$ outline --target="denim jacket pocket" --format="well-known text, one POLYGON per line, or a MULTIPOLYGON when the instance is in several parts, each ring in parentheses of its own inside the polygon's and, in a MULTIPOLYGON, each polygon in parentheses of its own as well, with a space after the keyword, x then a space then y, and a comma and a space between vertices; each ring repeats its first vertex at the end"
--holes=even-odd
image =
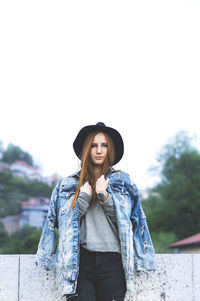
POLYGON ((59 200, 59 206, 58 215, 61 220, 65 215, 70 213, 71 209, 71 202, 76 192, 76 187, 74 185, 68 186, 64 185, 66 186, 62 186, 59 192, 59 196, 58 194, 59 200))
POLYGON ((123 195, 128 195, 128 192, 125 187, 123 182, 115 182, 111 184, 110 185, 111 189, 114 191, 119 193, 123 195))
POLYGON ((64 184, 66 185, 62 185, 59 191, 59 195, 58 196, 60 200, 60 206, 59 215, 63 215, 65 212, 66 211, 68 211, 69 203, 68 201, 70 201, 70 204, 76 192, 77 187, 76 186, 75 184, 64 184), (64 210, 65 208, 65 211, 64 210))
POLYGON ((59 196, 63 197, 68 198, 72 195, 71 194, 75 193, 77 188, 77 184, 72 183, 66 184, 68 183, 61 185, 59 193, 59 196))
POLYGON ((63 191, 59 193, 59 197, 61 198, 68 199, 73 195, 75 194, 75 191, 71 190, 73 191, 63 191))

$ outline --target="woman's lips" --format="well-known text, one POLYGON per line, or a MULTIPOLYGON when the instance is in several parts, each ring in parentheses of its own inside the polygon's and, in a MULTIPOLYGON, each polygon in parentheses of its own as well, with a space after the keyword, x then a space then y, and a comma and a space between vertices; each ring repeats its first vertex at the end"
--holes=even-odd
POLYGON ((104 159, 102 158, 104 157, 95 157, 95 159, 100 160, 104 159))

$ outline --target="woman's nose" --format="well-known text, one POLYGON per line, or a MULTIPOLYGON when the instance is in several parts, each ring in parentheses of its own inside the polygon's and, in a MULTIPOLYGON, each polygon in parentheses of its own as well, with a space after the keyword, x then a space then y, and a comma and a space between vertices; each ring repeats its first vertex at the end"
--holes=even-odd
POLYGON ((101 153, 101 146, 98 146, 97 151, 97 153, 101 153))

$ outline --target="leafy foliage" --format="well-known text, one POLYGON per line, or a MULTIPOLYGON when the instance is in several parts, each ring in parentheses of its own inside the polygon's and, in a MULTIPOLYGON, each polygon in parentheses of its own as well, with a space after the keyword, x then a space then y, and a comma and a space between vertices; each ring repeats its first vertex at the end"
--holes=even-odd
MULTIPOLYGON (((9 236, 5 230, 3 225, 4 224, 0 223, 0 254, 35 254, 37 250, 40 238, 42 233, 42 228, 41 230, 27 225, 22 228, 21 230, 16 232, 9 236)), ((57 242, 54 252, 55 253, 57 248, 58 242, 58 230, 56 229, 55 231, 57 242)))
MULTIPOLYGON (((7 171, 0 172, 0 218, 13 215, 18 215, 21 210, 21 201, 27 201, 29 197, 50 197, 52 190, 54 185, 50 186, 45 183, 35 180, 30 180, 27 178, 23 178, 13 175, 9 170, 5 170, 7 171)), ((0 223, 0 253, 7 254, 23 254, 21 253, 29 254, 33 254, 36 252, 38 244, 42 231, 32 227, 26 226, 20 230, 11 235, 6 232, 2 223, 0 223)), ((18 160, 24 161, 33 167, 33 161, 32 157, 29 153, 25 152, 19 147, 9 143, 8 149, 4 151, 2 142, 0 140, 0 160, 9 164, 10 164, 18 160)))
POLYGON ((0 160, 3 154, 3 150, 4 152, 3 147, 3 143, 0 139, 0 160))
POLYGON ((181 239, 197 233, 200 228, 200 221, 199 217, 200 207, 200 153, 192 146, 191 139, 187 137, 185 133, 181 132, 171 141, 172 142, 164 147, 162 152, 159 157, 161 181, 157 186, 152 189, 150 197, 143 202, 144 209, 148 212, 148 217, 150 228, 154 233, 165 232, 175 233, 177 240, 181 239))
POLYGON ((14 162, 19 160, 20 161, 24 161, 30 165, 33 166, 33 159, 31 155, 28 152, 24 152, 19 146, 16 146, 11 143, 10 143, 5 151, 3 152, 2 161, 7 163, 10 164, 14 162))
POLYGON ((6 241, 7 241, 9 237, 6 231, 5 231, 3 223, 0 222, 0 250, 1 248, 6 241))
POLYGON ((161 232, 152 232, 152 241, 153 241, 156 252, 157 253, 171 253, 172 251, 169 247, 169 245, 176 241, 176 235, 172 232, 165 232, 159 231, 161 232))
POLYGON ((3 241, 3 245, 0 240, 0 253, 3 254, 35 254, 37 250, 38 245, 41 234, 42 231, 32 227, 28 226, 24 226, 20 231, 14 233, 10 236, 7 236, 5 240, 5 237, 3 241))
POLYGON ((50 197, 53 187, 48 185, 45 183, 34 180, 25 179, 15 176, 13 176, 11 172, 0 172, 0 217, 4 217, 10 215, 16 215, 20 213, 20 205, 21 201, 27 201, 29 197, 50 197))

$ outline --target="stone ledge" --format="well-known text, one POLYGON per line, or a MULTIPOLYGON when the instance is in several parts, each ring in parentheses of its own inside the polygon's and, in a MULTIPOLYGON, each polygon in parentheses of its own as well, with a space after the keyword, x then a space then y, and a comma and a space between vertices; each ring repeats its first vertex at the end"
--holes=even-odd
MULTIPOLYGON (((156 260, 158 268, 156 271, 144 272, 137 272, 135 278, 135 292, 133 296, 128 296, 127 294, 125 301, 200 301, 200 254, 156 254, 156 260)), ((0 255, 0 301, 7 301, 62 301, 66 298, 62 298, 56 286, 52 271, 47 272, 35 266, 34 261, 36 255, 0 255)))

